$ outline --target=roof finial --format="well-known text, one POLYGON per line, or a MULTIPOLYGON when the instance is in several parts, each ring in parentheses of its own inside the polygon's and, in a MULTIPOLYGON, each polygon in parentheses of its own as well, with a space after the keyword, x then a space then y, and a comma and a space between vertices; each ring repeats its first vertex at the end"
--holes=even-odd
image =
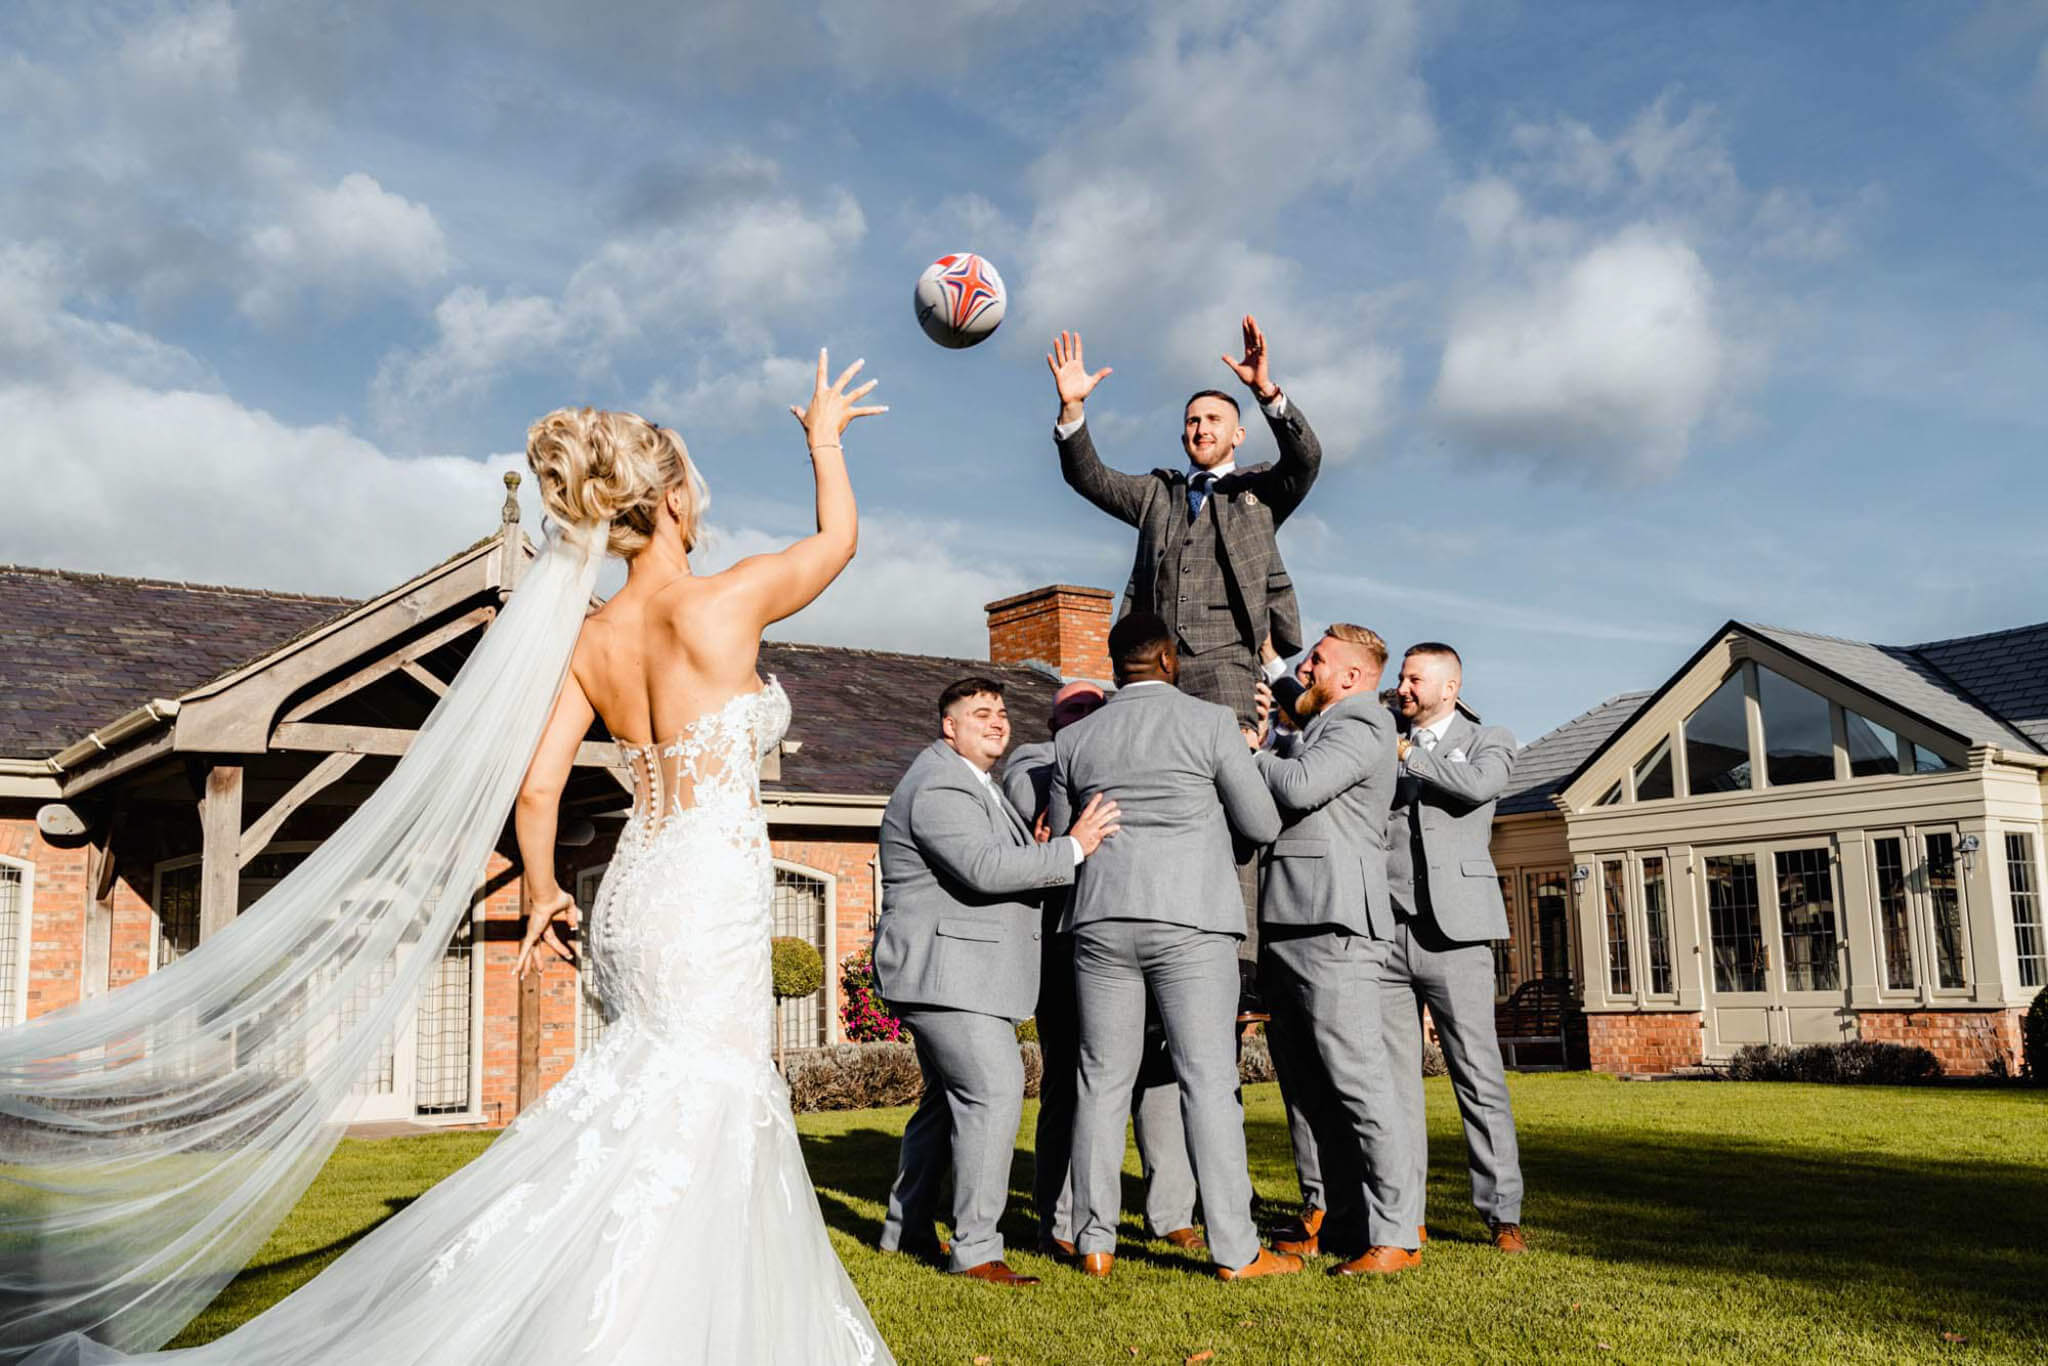
POLYGON ((517 493, 521 480, 520 474, 513 470, 507 470, 503 476, 503 482, 506 489, 506 498, 501 510, 501 523, 507 526, 518 525, 521 516, 517 493))

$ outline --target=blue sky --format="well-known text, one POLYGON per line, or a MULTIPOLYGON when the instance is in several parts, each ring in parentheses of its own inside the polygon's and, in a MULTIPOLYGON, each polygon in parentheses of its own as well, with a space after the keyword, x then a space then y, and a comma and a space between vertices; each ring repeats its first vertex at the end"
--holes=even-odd
POLYGON ((712 565, 804 531, 808 472, 785 403, 803 398, 816 345, 867 361, 893 411, 849 439, 866 525, 855 569, 781 635, 834 643, 978 654, 985 600, 1054 580, 1122 586, 1131 538, 1058 481, 1044 348, 1066 326, 1116 372, 1089 407, 1106 459, 1130 469, 1172 463, 1184 394, 1229 379, 1218 358, 1245 310, 1267 325, 1277 376, 1317 425, 1330 459, 1282 543, 1311 621, 1358 620, 1399 644, 1443 637, 1466 653, 1469 697, 1526 739, 1619 690, 1655 685, 1726 617, 1908 643, 2048 618, 2042 463, 2048 420, 2048 5, 1184 3, 655 3, 88 4, 25 0, 0 13, 0 560, 324 592, 373 593, 485 533, 532 418, 567 402, 631 407, 680 427, 714 488, 712 565), (908 296, 924 263, 959 248, 988 254, 1012 292, 1005 326, 979 349, 947 353, 921 338, 908 296))

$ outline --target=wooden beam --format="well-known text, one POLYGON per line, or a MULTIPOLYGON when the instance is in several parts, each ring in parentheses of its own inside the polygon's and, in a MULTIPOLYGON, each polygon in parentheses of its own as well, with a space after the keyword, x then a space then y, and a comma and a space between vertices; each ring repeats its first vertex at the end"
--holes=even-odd
MULTIPOLYGON (((415 731, 397 728, 343 725, 307 722, 286 722, 278 725, 271 738, 271 747, 276 750, 367 755, 402 756, 417 736, 415 731)), ((616 744, 586 741, 580 745, 576 758, 576 766, 623 769, 625 764, 616 744)))
POLYGON ((209 770, 199 810, 202 838, 199 936, 202 941, 231 923, 238 912, 243 770, 239 765, 216 765, 209 770))
POLYGON ((116 867, 116 837, 121 814, 118 799, 98 837, 91 846, 88 871, 88 891, 81 958, 81 997, 87 999, 105 994, 111 987, 112 902, 116 867))
MULTIPOLYGON (((282 720, 296 722, 396 671, 412 672, 419 659, 455 639, 489 623, 494 614, 494 609, 485 607, 475 609, 413 641, 390 654, 380 657, 290 708, 282 720)), ((438 685, 439 680, 422 668, 418 672, 438 685)), ((445 686, 438 686, 435 695, 445 692, 445 686)))
POLYGON ((344 775, 363 759, 361 753, 337 752, 325 756, 289 790, 279 798, 242 834, 238 843, 237 867, 244 867, 266 848, 284 822, 308 800, 344 775))
POLYGON ((415 661, 404 664, 401 669, 407 676, 413 679, 438 698, 445 695, 447 691, 447 684, 423 665, 415 661))

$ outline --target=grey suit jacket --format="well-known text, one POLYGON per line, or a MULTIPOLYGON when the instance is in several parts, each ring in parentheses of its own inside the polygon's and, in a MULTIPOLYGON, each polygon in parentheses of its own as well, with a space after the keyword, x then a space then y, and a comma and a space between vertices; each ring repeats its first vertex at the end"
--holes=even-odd
POLYGON ((1260 924, 1275 926, 1335 925, 1359 935, 1391 940, 1394 923, 1387 882, 1387 819, 1397 773, 1394 719, 1374 696, 1363 694, 1347 698, 1313 718, 1283 753, 1260 751, 1254 761, 1279 806, 1284 828, 1267 852, 1260 898, 1260 924))
MULTIPOLYGON (((1321 453, 1319 441, 1290 394, 1283 417, 1267 419, 1281 454, 1277 461, 1241 467, 1219 480, 1212 491, 1224 564, 1196 567, 1186 588, 1200 605, 1232 608, 1243 644, 1254 649, 1269 630, 1283 655, 1300 649, 1300 618, 1291 581, 1279 556, 1275 533, 1307 495, 1319 472, 1321 453)), ((1138 547, 1119 616, 1154 601, 1161 555, 1187 528, 1187 470, 1159 468, 1140 476, 1110 469, 1100 461, 1087 423, 1058 443, 1063 476, 1076 491, 1106 513, 1139 529, 1138 547)))
POLYGON ((1260 777, 1231 710, 1187 696, 1169 684, 1127 685, 1091 716, 1066 728, 1056 737, 1050 813, 1053 831, 1064 831, 1090 798, 1101 792, 1119 805, 1119 830, 1082 865, 1075 887, 1069 928, 1105 918, 1157 921, 1243 937, 1246 915, 1233 857, 1232 831, 1258 844, 1270 841, 1280 831, 1280 816, 1260 777))
POLYGON ((1444 936, 1457 942, 1507 938, 1510 929, 1489 848, 1495 803, 1508 784, 1515 755, 1515 740, 1504 727, 1476 725, 1462 714, 1455 716, 1434 750, 1412 748, 1389 815, 1389 887, 1396 903, 1405 913, 1430 917, 1444 936), (1416 887, 1414 841, 1418 830, 1426 880, 1426 897, 1416 887))
POLYGON ((1017 745, 1001 764, 1000 779, 1007 798, 1029 824, 1048 806, 1054 759, 1054 742, 1049 739, 1017 745))
POLYGON ((1074 879, 1072 847, 1065 841, 1035 844, 1022 818, 998 791, 993 802, 962 758, 942 741, 935 741, 914 760, 885 807, 878 840, 883 887, 874 945, 875 978, 884 998, 893 1004, 947 1007, 1020 1020, 1035 1009, 1040 971, 1041 899, 1046 890, 1070 885, 1074 879))

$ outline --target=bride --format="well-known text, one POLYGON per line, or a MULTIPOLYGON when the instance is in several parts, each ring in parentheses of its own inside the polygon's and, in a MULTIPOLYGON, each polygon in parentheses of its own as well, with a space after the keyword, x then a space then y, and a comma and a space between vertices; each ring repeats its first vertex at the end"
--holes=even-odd
MULTIPOLYGON (((530 914, 517 966, 523 976, 578 916, 553 867, 558 801, 591 720, 600 719, 631 764, 634 806, 584 930, 586 962, 609 1020, 601 1043, 479 1157, 369 1234, 298 1291, 214 1343, 162 1355, 191 1363, 877 1363, 891 1358, 830 1245, 771 1051, 771 856, 757 789, 758 762, 788 726, 790 704, 776 681, 755 674, 760 631, 813 601, 855 554, 857 516, 840 440, 874 382, 847 390, 859 362, 832 381, 821 350, 813 396, 801 411, 816 481, 817 534, 702 577, 689 564, 708 494, 678 435, 627 413, 561 409, 532 427, 527 453, 557 533, 546 554, 569 553, 583 573, 537 589, 538 564, 490 635, 520 631, 512 612, 530 589, 571 603, 602 547, 628 560, 626 586, 580 625, 538 739, 517 789, 516 829, 530 914)), ((179 1103, 178 1124, 133 1125, 121 1148, 99 1150, 107 1123, 48 1138, 77 1107, 46 1098, 90 1070, 100 1114, 154 1105, 166 1082, 110 1084, 117 1047, 104 1021, 0 1053, 5 1119, 42 1137, 0 1143, 0 1173, 62 1147, 35 1185, 105 1215, 104 1186, 146 1142, 155 1185, 124 1200, 130 1226, 154 1251, 121 1265, 98 1239, 76 1264, 51 1241, 78 1219, 9 1217, 0 1245, 0 1357, 43 1363, 115 1361, 167 1339, 183 1320, 160 1308, 145 1331, 131 1324, 159 1286, 202 1274, 178 1259, 203 1228, 149 1232, 154 1209, 198 1179, 222 1188, 187 1220, 201 1227, 268 1169, 241 1159, 290 1146, 252 1118, 223 1126, 218 1076, 179 1103), (210 1127, 213 1136, 166 1153, 161 1132, 210 1127), (65 1174, 96 1163, 103 1177, 66 1187, 65 1174), (39 1319, 58 1300, 81 1308, 39 1319)), ((295 966, 335 938, 332 907, 295 940, 293 1022, 326 997, 326 979, 295 966)), ((298 1042, 299 1072, 358 1072, 352 1034, 298 1042)), ((263 1047, 280 998, 273 957, 265 1013, 244 1012, 231 1055, 263 1047)), ((238 955, 244 923, 299 914, 303 893, 270 911, 261 901, 220 937, 223 965, 238 955)), ((134 1056, 190 1049, 133 1023, 121 1043, 134 1056)), ((341 896, 380 908, 403 897, 355 884, 341 896)), ((468 825, 504 819, 483 796, 467 802, 468 825)), ((413 863, 380 854, 383 880, 402 879, 413 863)), ((262 1113, 317 1106, 318 1094, 288 1104, 268 1096, 262 1113)), ((196 1012, 218 1041, 220 1004, 196 1012)), ((393 939, 395 953, 432 932, 405 931, 393 939)), ((414 748, 428 751, 436 714, 414 748)), ((199 1306, 164 1294, 186 1317, 199 1306)))

